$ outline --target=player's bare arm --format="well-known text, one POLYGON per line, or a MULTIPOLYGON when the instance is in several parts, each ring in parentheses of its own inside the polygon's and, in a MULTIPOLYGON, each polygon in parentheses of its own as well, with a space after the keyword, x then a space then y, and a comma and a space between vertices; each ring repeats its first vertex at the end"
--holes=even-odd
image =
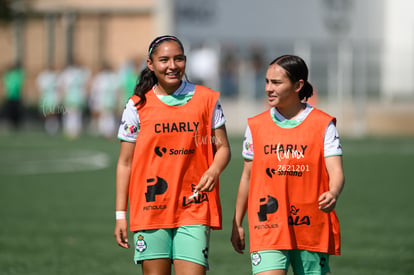
POLYGON ((342 191, 344 184, 344 175, 342 161, 342 156, 333 156, 325 158, 326 167, 329 175, 329 191, 322 194, 319 198, 319 207, 322 211, 327 212, 331 212, 335 207, 338 199, 342 191))
POLYGON ((242 225, 245 214, 247 210, 248 197, 250 181, 250 176, 252 164, 252 161, 245 159, 244 164, 242 175, 240 181, 238 193, 236 203, 235 212, 233 220, 233 225, 231 239, 232 244, 236 252, 243 253, 245 246, 245 234, 242 225))
POLYGON ((218 178, 221 173, 225 168, 229 162, 231 157, 230 147, 227 136, 225 125, 224 125, 216 129, 212 130, 212 140, 215 151, 214 159, 212 164, 206 172, 202 176, 199 183, 196 187, 197 191, 205 192, 209 192, 213 190, 217 182, 218 178))
MULTIPOLYGON (((116 182, 116 211, 127 211, 128 198, 129 178, 130 178, 132 161, 135 144, 136 143, 121 141, 121 145, 120 152, 117 165, 116 182)), ((126 217, 122 218, 117 217, 116 222, 114 235, 119 246, 126 248, 129 248, 127 232, 128 228, 126 217)))

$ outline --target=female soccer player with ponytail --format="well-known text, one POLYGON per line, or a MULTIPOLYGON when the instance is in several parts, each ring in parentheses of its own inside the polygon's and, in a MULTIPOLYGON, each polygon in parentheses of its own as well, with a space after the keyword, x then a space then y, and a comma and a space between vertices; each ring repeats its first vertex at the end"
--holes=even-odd
POLYGON ((267 70, 265 89, 271 109, 249 119, 243 146, 244 166, 240 182, 235 211, 231 241, 235 250, 241 254, 245 248, 245 236, 242 224, 247 208, 249 221, 250 247, 253 273, 263 275, 287 275, 288 266, 292 266, 295 275, 326 274, 329 270, 329 255, 340 255, 340 238, 339 223, 334 209, 344 184, 344 177, 342 163, 342 151, 338 133, 335 126, 335 118, 305 103, 314 91, 308 80, 308 69, 304 61, 298 56, 284 55, 271 62, 267 70))
POLYGON ((225 119, 218 99, 219 93, 202 86, 181 80, 185 74, 186 60, 183 45, 176 37, 167 35, 158 37, 151 42, 148 53, 147 66, 141 73, 139 82, 124 111, 118 136, 121 141, 116 180, 116 215, 115 238, 120 247, 128 248, 126 209, 129 202, 129 215, 130 230, 134 232, 133 247, 135 251, 134 261, 142 265, 143 274, 171 274, 171 263, 173 263, 175 274, 183 275, 187 274, 198 275, 205 274, 208 267, 208 257, 210 229, 221 229, 222 225, 218 182, 219 176, 230 160, 230 150, 225 127, 225 119))

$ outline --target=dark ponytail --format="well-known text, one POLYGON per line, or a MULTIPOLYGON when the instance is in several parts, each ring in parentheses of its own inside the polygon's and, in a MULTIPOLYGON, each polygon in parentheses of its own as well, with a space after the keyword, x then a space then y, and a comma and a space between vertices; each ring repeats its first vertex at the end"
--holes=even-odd
POLYGON ((138 96, 140 99, 138 103, 135 105, 142 107, 146 102, 146 97, 145 95, 158 81, 153 71, 152 71, 147 67, 141 71, 139 80, 135 87, 134 92, 134 94, 138 96))
POLYGON ((301 101, 303 100, 307 101, 313 94, 313 86, 306 80, 302 88, 299 92, 299 97, 301 101))
POLYGON ((312 85, 308 82, 308 68, 306 64, 303 59, 298 56, 292 55, 284 55, 277 58, 270 63, 269 66, 275 64, 279 65, 286 71, 287 75, 292 83, 295 83, 300 80, 304 80, 304 84, 302 88, 299 92, 299 98, 301 101, 305 99, 306 100, 313 95, 313 89, 312 85))
MULTIPOLYGON (((136 105, 140 107, 144 106, 146 102, 146 98, 145 94, 152 89, 153 86, 159 82, 153 71, 152 72, 147 66, 141 73, 138 81, 134 89, 134 94, 141 98, 136 105)), ((164 35, 155 38, 149 45, 148 54, 148 58, 152 60, 152 56, 156 50, 159 45, 166 41, 174 41, 178 43, 183 53, 184 53, 184 49, 183 45, 180 40, 176 37, 171 35, 164 35)))

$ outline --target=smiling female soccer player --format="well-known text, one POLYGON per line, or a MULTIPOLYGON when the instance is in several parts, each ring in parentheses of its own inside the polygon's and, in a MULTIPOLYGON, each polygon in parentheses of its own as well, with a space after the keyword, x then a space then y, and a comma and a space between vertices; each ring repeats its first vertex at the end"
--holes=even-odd
POLYGON ((342 165, 342 150, 335 124, 335 118, 303 102, 312 96, 313 89, 308 80, 308 69, 304 61, 298 56, 286 55, 277 58, 269 65, 266 76, 266 92, 269 104, 272 108, 248 120, 248 124, 243 145, 244 167, 241 177, 234 218, 231 241, 236 252, 242 253, 245 247, 244 230, 241 223, 248 208, 251 258, 253 273, 263 275, 285 275, 291 264, 294 274, 302 275, 318 274, 323 275, 329 272, 329 254, 340 254, 340 241, 339 224, 334 209, 344 184, 344 177, 342 165))
POLYGON ((171 274, 171 263, 174 263, 174 273, 181 275, 187 274, 196 275, 205 274, 208 264, 209 241, 210 229, 221 229, 222 225, 218 182, 219 176, 230 160, 230 150, 225 127, 225 119, 218 99, 219 93, 202 86, 181 80, 185 74, 186 60, 182 43, 174 36, 167 35, 158 37, 150 43, 146 68, 141 73, 139 82, 124 111, 118 135, 121 145, 117 167, 116 188, 116 215, 115 238, 120 247, 128 248, 126 211, 129 200, 130 218, 130 230, 134 232, 135 262, 142 264, 143 274, 171 274))

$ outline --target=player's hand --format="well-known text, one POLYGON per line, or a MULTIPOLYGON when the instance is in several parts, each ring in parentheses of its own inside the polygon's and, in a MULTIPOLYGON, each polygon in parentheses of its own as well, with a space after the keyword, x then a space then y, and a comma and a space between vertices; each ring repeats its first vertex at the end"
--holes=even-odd
POLYGON ((195 190, 203 192, 211 192, 215 187, 219 177, 219 173, 216 171, 211 167, 202 175, 198 184, 195 188, 195 190))
POLYGON ((327 213, 333 211, 336 205, 337 199, 337 195, 336 195, 332 192, 329 191, 324 193, 319 197, 319 209, 327 213))
POLYGON ((232 233, 231 238, 231 242, 235 251, 241 254, 243 254, 245 247, 245 234, 244 230, 242 226, 238 226, 237 224, 233 223, 232 233))
POLYGON ((129 248, 127 230, 127 220, 125 219, 118 219, 120 220, 116 220, 115 230, 114 234, 116 241, 118 244, 120 246, 124 248, 129 248))

